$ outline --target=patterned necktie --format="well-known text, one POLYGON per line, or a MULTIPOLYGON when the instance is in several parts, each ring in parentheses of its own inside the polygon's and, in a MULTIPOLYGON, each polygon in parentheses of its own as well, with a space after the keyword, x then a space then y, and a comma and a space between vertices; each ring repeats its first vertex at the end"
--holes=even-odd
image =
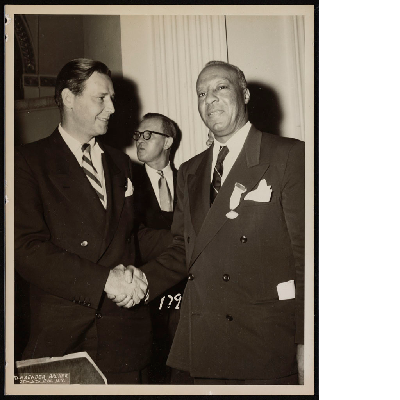
POLYGON ((226 156, 229 152, 229 150, 227 146, 221 146, 218 155, 215 167, 214 166, 213 178, 210 189, 210 203, 212 204, 214 201, 221 187, 221 180, 223 173, 223 162, 226 156))
POLYGON ((92 162, 91 153, 91 148, 90 144, 86 143, 82 145, 82 150, 83 154, 82 159, 82 167, 88 179, 92 186, 95 190, 104 208, 105 208, 105 204, 104 193, 102 185, 99 179, 98 174, 92 162))
POLYGON ((173 212, 172 198, 170 190, 166 179, 162 170, 157 171, 160 176, 160 178, 158 182, 159 189, 160 207, 162 211, 173 212))

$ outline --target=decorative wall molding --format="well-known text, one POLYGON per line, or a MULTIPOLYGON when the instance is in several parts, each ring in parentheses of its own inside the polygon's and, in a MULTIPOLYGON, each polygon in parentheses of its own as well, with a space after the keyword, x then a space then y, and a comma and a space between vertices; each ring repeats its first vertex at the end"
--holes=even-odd
POLYGON ((22 53, 23 67, 25 74, 36 74, 37 72, 35 57, 33 48, 32 41, 28 26, 22 15, 15 15, 14 17, 15 35, 22 53))
POLYGON ((56 81, 56 77, 50 76, 39 76, 40 82, 40 86, 43 87, 55 87, 56 81))
POLYGON ((15 111, 21 112, 22 111, 27 111, 48 108, 57 108, 55 101, 53 96, 47 96, 49 97, 34 98, 30 99, 18 100, 14 102, 14 107, 15 111))

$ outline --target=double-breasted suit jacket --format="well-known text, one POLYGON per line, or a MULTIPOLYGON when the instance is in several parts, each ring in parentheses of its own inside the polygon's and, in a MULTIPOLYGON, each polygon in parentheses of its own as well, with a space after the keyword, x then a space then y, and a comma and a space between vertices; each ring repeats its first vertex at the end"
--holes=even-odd
POLYGON ((189 372, 195 377, 230 379, 274 379, 297 374, 296 345, 303 342, 304 264, 304 143, 294 139, 281 138, 261 132, 252 126, 243 148, 220 190, 216 199, 210 208, 210 189, 212 154, 211 148, 183 164, 178 172, 177 193, 177 205, 172 226, 173 244, 167 252, 143 267, 149 281, 150 294, 162 291, 163 281, 154 278, 162 265, 166 271, 173 269, 178 258, 184 266, 189 277, 182 303, 181 316, 167 365, 189 372), (271 199, 259 202, 245 199, 246 194, 256 189, 263 179, 272 189, 271 199), (242 184, 246 189, 236 210, 238 217, 231 219, 226 215, 230 210, 230 199, 236 183, 242 184), (295 298, 279 300, 277 285, 291 280, 295 281, 295 298))
MULTIPOLYGON (((63 355, 78 351, 87 351, 103 372, 124 372, 143 368, 149 361, 151 341, 151 326, 148 307, 140 305, 131 309, 119 308, 107 297, 103 291, 110 269, 120 264, 135 264, 135 248, 132 238, 134 215, 133 197, 129 191, 129 184, 132 180, 130 160, 125 154, 106 145, 102 145, 102 155, 108 204, 105 210, 78 162, 56 128, 51 136, 16 149, 15 156, 15 267, 21 276, 30 283, 31 323, 30 340, 23 354, 24 359, 63 355)), ((142 232, 144 244, 147 236, 142 232)), ((154 241, 151 234, 148 241, 154 241)))

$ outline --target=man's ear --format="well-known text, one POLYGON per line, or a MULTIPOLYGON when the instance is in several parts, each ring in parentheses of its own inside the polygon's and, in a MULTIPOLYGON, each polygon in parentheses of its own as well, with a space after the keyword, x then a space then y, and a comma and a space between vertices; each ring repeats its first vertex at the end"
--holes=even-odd
POLYGON ((171 137, 167 137, 164 143, 164 150, 169 150, 173 143, 173 138, 171 137))
POLYGON ((61 95, 63 100, 64 107, 67 108, 71 109, 73 108, 74 100, 74 95, 68 88, 64 88, 62 91, 61 95))
POLYGON ((248 88, 247 88, 245 89, 244 90, 244 100, 245 104, 249 104, 248 103, 250 99, 250 92, 248 88))

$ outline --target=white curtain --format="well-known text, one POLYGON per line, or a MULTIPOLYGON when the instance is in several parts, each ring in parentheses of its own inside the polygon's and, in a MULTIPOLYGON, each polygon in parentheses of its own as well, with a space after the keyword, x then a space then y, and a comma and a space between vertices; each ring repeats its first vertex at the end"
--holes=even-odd
POLYGON ((300 15, 292 17, 293 31, 293 37, 295 60, 295 71, 296 75, 295 77, 297 93, 297 104, 298 124, 300 128, 301 138, 304 142, 305 138, 305 125, 304 114, 305 110, 304 106, 305 92, 305 62, 304 58, 305 50, 305 39, 304 16, 300 15))
POLYGON ((218 60, 227 61, 227 51, 225 21, 224 16, 153 16, 152 20, 155 78, 156 101, 157 106, 155 111, 164 114, 177 122, 182 132, 182 139, 174 161, 177 168, 185 161, 206 149, 206 143, 208 130, 202 121, 197 110, 197 100, 195 86, 198 75, 205 64, 211 60, 218 60))

